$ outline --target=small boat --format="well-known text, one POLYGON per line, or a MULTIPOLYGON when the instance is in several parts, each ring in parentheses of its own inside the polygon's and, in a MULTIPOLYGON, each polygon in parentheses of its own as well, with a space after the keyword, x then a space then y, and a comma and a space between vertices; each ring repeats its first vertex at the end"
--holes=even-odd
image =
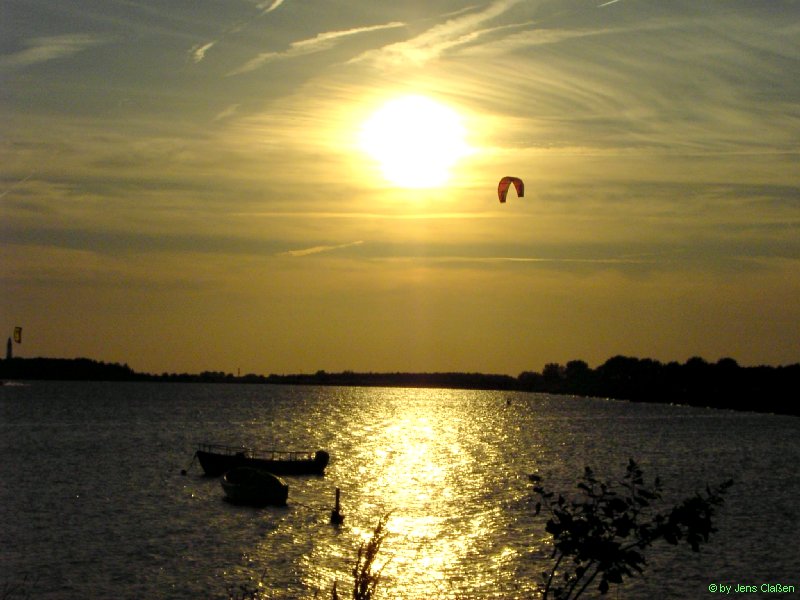
POLYGON ((286 505, 289 486, 277 476, 262 470, 249 467, 237 467, 224 474, 221 484, 225 494, 226 500, 235 504, 243 504, 257 506, 273 505, 282 506, 286 505))
POLYGON ((321 449, 315 452, 301 451, 257 450, 245 447, 234 447, 217 444, 200 443, 195 454, 207 476, 217 477, 236 467, 250 467, 260 469, 278 475, 292 475, 315 474, 322 475, 330 459, 329 453, 321 449))

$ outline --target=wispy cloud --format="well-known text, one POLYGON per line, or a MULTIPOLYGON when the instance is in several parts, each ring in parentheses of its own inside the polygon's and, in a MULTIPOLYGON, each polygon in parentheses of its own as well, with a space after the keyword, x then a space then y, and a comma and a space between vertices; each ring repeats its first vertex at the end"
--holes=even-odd
POLYGON ((530 47, 557 44, 575 39, 615 35, 638 30, 645 31, 649 28, 645 26, 638 27, 625 29, 617 28, 567 29, 547 29, 541 28, 527 29, 494 39, 489 43, 472 46, 461 51, 461 55, 473 57, 507 54, 530 47))
POLYGON ((214 117, 214 121, 222 120, 234 116, 238 110, 240 103, 230 105, 214 117))
POLYGON ((266 14, 271 12, 275 10, 283 4, 284 0, 270 0, 266 2, 261 2, 256 6, 260 9, 264 11, 262 14, 266 14))
MULTIPOLYGON (((255 19, 240 21, 226 28, 218 38, 204 44, 200 43, 195 45, 188 51, 189 55, 193 62, 198 63, 204 59, 207 52, 215 45, 225 39, 228 35, 238 33, 245 29, 250 22, 255 19)), ((263 16, 275 10, 284 3, 285 0, 269 0, 265 1, 256 2, 255 6, 260 12, 258 16, 263 16)))
POLYGON ((435 58, 448 49, 470 43, 489 33, 510 27, 519 27, 521 24, 480 28, 481 25, 499 17, 521 2, 521 0, 496 0, 483 10, 476 12, 459 13, 445 22, 434 26, 421 34, 411 39, 386 46, 380 49, 367 52, 356 58, 353 62, 367 61, 386 62, 401 64, 410 61, 420 64, 435 58))
POLYGON ((243 212, 233 213, 234 216, 252 218, 265 218, 274 219, 278 218, 293 219, 339 219, 362 220, 446 220, 489 219, 506 218, 496 213, 478 212, 473 213, 459 212, 433 213, 398 213, 394 214, 365 212, 316 212, 312 211, 298 212, 276 211, 262 212, 243 212))
POLYGON ((36 37, 27 41, 26 48, 17 52, 0 57, 0 67, 9 68, 24 68, 39 63, 66 58, 105 41, 105 39, 88 34, 67 34, 58 36, 36 37))
POLYGON ((190 56, 194 63, 198 63, 202 61, 205 57, 206 52, 212 47, 216 44, 216 40, 211 40, 213 41, 203 44, 198 44, 192 47, 189 51, 190 56))
POLYGON ((329 252, 361 245, 365 242, 359 240, 352 242, 338 245, 328 246, 318 246, 297 250, 292 250, 284 252, 278 254, 278 256, 284 256, 299 257, 322 253, 329 252))
POLYGON ((654 259, 621 257, 617 258, 613 257, 609 258, 588 258, 538 257, 511 257, 501 256, 493 257, 489 256, 485 257, 445 257, 435 257, 432 261, 443 262, 465 262, 488 263, 568 263, 585 264, 608 265, 629 265, 654 264, 658 261, 654 259))
POLYGON ((343 39, 354 35, 393 28, 403 27, 405 23, 394 21, 388 23, 354 28, 343 30, 323 32, 312 38, 293 42, 288 49, 282 52, 270 52, 262 53, 231 72, 227 75, 237 75, 252 71, 272 61, 282 59, 291 58, 323 51, 334 46, 343 39))

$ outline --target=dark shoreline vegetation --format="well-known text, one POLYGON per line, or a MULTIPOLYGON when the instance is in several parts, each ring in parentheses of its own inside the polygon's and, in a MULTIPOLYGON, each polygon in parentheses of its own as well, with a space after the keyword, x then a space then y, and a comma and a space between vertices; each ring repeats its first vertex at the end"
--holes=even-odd
POLYGON ((0 380, 130 381, 220 383, 438 388, 534 392, 564 395, 611 398, 639 402, 682 404, 696 406, 795 415, 800 415, 800 403, 796 399, 800 375, 800 363, 778 367, 768 366, 742 367, 732 358, 723 358, 713 364, 699 357, 690 358, 683 364, 615 355, 594 370, 583 360, 546 364, 541 372, 525 371, 516 377, 499 374, 465 373, 361 373, 350 371, 331 373, 322 370, 312 374, 263 375, 251 374, 241 375, 212 371, 197 374, 177 373, 150 374, 136 372, 126 364, 108 363, 85 358, 70 359, 48 358, 13 358, 0 361, 0 380))

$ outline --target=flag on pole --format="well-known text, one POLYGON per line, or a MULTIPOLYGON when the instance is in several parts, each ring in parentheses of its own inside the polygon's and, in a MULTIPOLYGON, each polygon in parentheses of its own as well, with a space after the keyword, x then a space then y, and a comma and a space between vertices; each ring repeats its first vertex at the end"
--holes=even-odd
POLYGON ((19 344, 21 343, 22 339, 22 328, 20 327, 15 327, 14 332, 14 341, 19 344))

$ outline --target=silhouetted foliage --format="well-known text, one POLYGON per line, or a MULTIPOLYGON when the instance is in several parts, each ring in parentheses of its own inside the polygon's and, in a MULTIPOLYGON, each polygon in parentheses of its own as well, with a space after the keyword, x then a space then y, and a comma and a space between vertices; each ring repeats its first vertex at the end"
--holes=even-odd
POLYGON ((715 363, 710 363, 699 357, 690 358, 684 365, 674 362, 664 364, 655 360, 621 356, 614 356, 595 369, 589 368, 584 361, 570 361, 565 367, 552 363, 546 364, 542 374, 526 370, 518 376, 519 389, 527 391, 613 398, 638 402, 668 403, 800 415, 800 403, 796 400, 800 379, 800 364, 777 367, 762 366, 754 367, 741 367, 733 358, 724 358, 715 363))
POLYGON ((800 363, 778 367, 741 367, 733 358, 724 358, 715 363, 710 363, 699 357, 690 358, 684 365, 674 362, 664 364, 652 359, 616 356, 592 370, 584 360, 571 360, 566 365, 547 363, 542 372, 524 371, 517 378, 500 374, 465 373, 359 373, 351 371, 332 373, 320 370, 312 374, 265 375, 250 374, 239 376, 219 371, 205 371, 199 374, 177 373, 153 375, 134 372, 128 365, 98 362, 87 359, 12 358, 0 361, 0 379, 33 379, 233 383, 291 385, 363 386, 467 389, 520 391, 614 398, 639 402, 668 403, 800 415, 800 403, 796 400, 800 379, 800 363))
MULTIPOLYGON (((379 584, 382 570, 386 563, 376 570, 375 562, 381 546, 387 534, 386 525, 391 514, 388 513, 379 519, 377 524, 369 541, 360 544, 356 560, 352 570, 353 580, 353 587, 352 596, 353 600, 371 600, 379 584)), ((332 593, 332 600, 339 600, 336 582, 334 582, 332 593)))
POLYGON ((545 489, 537 475, 530 475, 539 499, 535 506, 537 516, 543 507, 549 515, 545 529, 553 538, 553 557, 555 562, 551 570, 542 573, 543 599, 574 600, 595 583, 601 595, 607 593, 612 584, 621 584, 623 580, 642 573, 647 563, 644 551, 655 542, 662 540, 674 545, 684 540, 694 551, 699 551, 701 543, 708 542, 710 534, 716 531, 711 522, 716 508, 722 504, 724 494, 733 482, 727 481, 684 500, 670 510, 659 510, 653 505, 661 499, 662 485, 657 477, 651 485, 645 484, 643 472, 631 458, 622 480, 613 485, 599 480, 590 467, 586 467, 583 475, 577 486, 581 496, 572 499, 545 489))
POLYGON ((146 376, 135 373, 127 364, 108 363, 95 361, 87 358, 67 359, 39 358, 11 358, 0 362, 0 379, 24 379, 71 380, 83 380, 127 381, 147 378, 146 376))

